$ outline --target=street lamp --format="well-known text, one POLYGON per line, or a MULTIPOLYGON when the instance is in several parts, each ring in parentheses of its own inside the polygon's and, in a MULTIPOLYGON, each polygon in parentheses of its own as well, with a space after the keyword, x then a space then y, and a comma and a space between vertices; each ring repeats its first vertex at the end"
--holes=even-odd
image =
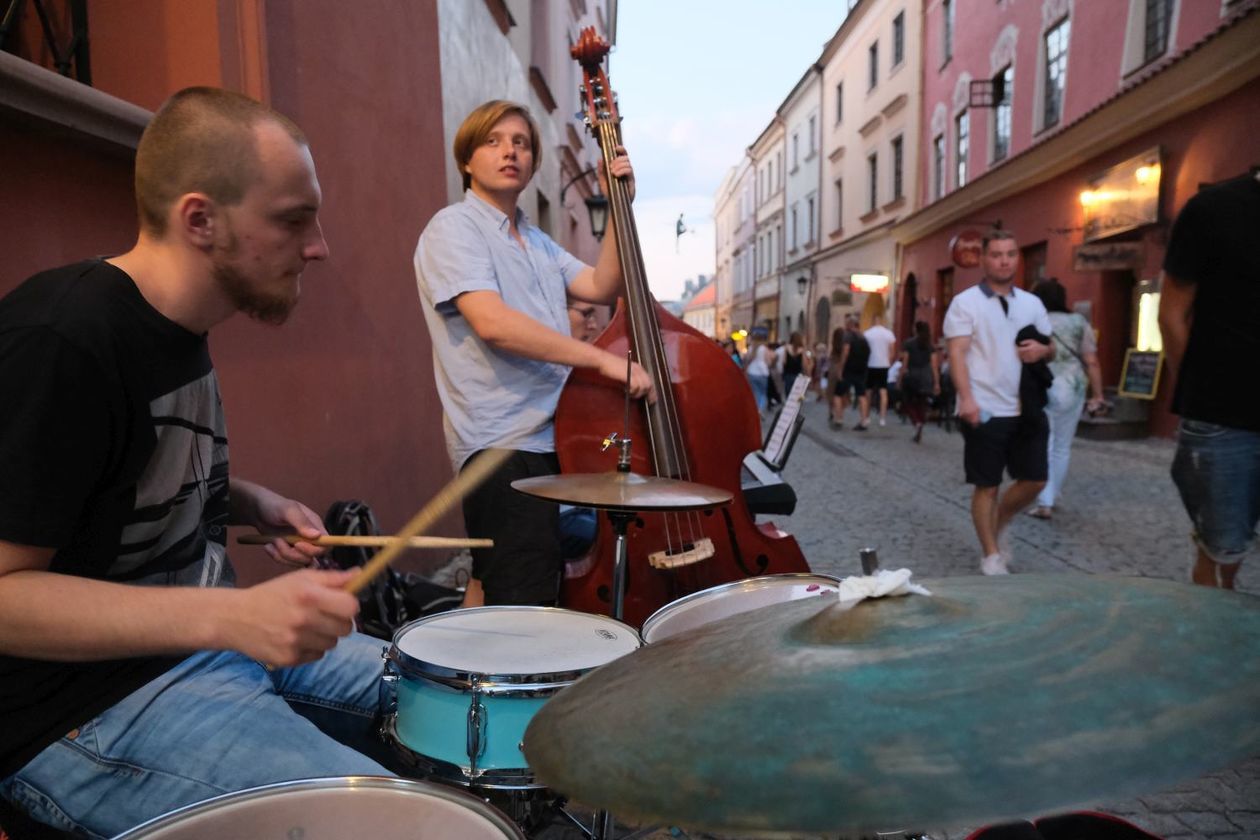
POLYGON ((587 207, 590 219, 590 226, 592 234, 597 240, 601 241, 606 231, 609 211, 609 204, 607 199, 602 193, 595 193, 585 198, 585 203, 587 207))
MULTIPOLYGON (((608 216, 608 199, 600 193, 596 192, 584 199, 588 210, 591 232, 596 239, 601 241, 606 231, 608 216)), ((560 204, 564 207, 565 194, 570 186, 583 177, 596 173, 596 168, 592 167, 579 173, 569 180, 562 188, 560 192, 560 204)))

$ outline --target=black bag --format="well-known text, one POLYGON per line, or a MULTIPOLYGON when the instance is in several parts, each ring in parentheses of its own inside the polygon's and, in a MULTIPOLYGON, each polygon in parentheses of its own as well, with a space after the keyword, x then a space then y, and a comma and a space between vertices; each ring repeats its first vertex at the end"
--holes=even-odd
MULTIPOLYGON (((386 640, 392 640, 395 631, 405 624, 419 618, 453 609, 462 603, 463 592, 440 585, 414 574, 401 574, 388 567, 360 592, 360 612, 356 622, 359 631, 386 640)), ((380 535, 373 512, 363 501, 336 501, 328 510, 324 524, 330 534, 368 536, 380 535)), ((376 553, 377 549, 340 546, 332 549, 320 562, 326 568, 348 569, 364 566, 376 553)))
MULTIPOLYGON (((1048 403, 1048 390, 1054 378, 1046 359, 1033 363, 1024 363, 1022 367, 1020 385, 1021 415, 1042 411, 1048 403)), ((1049 346, 1051 342, 1050 337, 1040 333, 1032 324, 1021 329, 1017 334, 1015 341, 1016 345, 1030 339, 1049 346)))

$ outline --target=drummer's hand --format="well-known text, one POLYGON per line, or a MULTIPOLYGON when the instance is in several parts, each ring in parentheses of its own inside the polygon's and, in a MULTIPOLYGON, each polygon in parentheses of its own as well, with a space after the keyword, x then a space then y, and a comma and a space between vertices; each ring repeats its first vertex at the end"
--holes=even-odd
POLYGON ((358 598, 343 588, 358 573, 358 569, 333 571, 304 569, 282 575, 239 592, 244 602, 238 614, 233 614, 226 646, 239 651, 269 666, 284 667, 315 661, 353 629, 353 620, 359 609, 358 598))
MULTIPOLYGON (((295 500, 289 499, 267 489, 255 485, 256 526, 260 533, 267 534, 296 533, 306 538, 315 539, 328 533, 319 517, 307 506, 295 500)), ((263 548, 273 560, 290 566, 307 567, 326 552, 326 548, 307 543, 292 545, 277 538, 263 548)))
MULTIPOLYGON (((624 146, 616 146, 616 156, 613 161, 611 169, 613 176, 624 181, 628 198, 633 201, 635 194, 635 184, 633 170, 624 146)), ((598 165, 598 174, 600 185, 604 195, 609 195, 606 167, 602 157, 598 165)))
MULTIPOLYGON (((630 395, 635 398, 646 398, 650 404, 656 402, 656 392, 651 378, 643 367, 637 363, 632 362, 630 366, 630 376, 629 387, 630 395)), ((606 353, 601 362, 599 369, 600 374, 610 379, 624 384, 626 380, 626 360, 612 353, 606 353)))

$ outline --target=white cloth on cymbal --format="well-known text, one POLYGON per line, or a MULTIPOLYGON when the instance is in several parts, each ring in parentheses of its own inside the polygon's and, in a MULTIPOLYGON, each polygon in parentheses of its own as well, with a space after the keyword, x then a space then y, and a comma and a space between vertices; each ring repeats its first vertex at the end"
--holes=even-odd
POLYGON ((931 595, 930 591, 918 584, 911 582, 912 573, 910 569, 903 568, 896 570, 879 569, 873 575, 847 577, 839 582, 839 598, 841 602, 851 605, 866 599, 910 594, 931 595))

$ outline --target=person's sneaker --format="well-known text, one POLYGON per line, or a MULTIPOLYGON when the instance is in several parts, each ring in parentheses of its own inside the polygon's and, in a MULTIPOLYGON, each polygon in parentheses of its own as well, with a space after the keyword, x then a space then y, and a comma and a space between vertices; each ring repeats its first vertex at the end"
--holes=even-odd
POLYGON ((857 431, 868 431, 868 425, 860 423, 853 428, 857 431))
POLYGON ((980 563, 980 569, 983 575, 989 576, 1002 575, 1007 575, 1010 573, 1006 561, 1001 554, 996 553, 987 556, 982 559, 980 563))
POLYGON ((1036 506, 1026 511, 1027 515, 1042 520, 1050 520, 1052 517, 1052 509, 1048 506, 1036 506))
POLYGON ((881 427, 885 427, 886 425, 886 420, 883 416, 879 420, 879 426, 881 427))
POLYGON ((833 417, 829 419, 829 424, 830 428, 834 430, 838 430, 843 428, 843 423, 839 421, 833 417))

